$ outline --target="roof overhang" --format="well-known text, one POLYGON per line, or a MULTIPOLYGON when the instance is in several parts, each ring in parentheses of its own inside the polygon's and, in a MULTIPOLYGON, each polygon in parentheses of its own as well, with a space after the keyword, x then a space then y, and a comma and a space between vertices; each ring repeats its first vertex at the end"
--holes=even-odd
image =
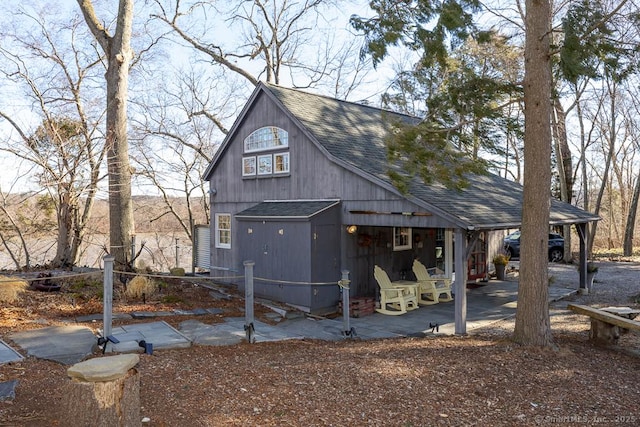
POLYGON ((339 204, 341 200, 334 199, 330 200, 267 200, 236 214, 235 218, 239 220, 261 219, 262 220, 307 220, 339 204))

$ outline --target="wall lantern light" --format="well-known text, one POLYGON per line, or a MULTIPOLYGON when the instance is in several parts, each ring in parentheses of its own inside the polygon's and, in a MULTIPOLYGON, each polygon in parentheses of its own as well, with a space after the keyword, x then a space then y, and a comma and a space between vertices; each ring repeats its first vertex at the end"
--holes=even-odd
POLYGON ((347 227, 346 230, 349 234, 353 234, 356 233, 357 229, 357 226, 355 225, 351 225, 347 227))

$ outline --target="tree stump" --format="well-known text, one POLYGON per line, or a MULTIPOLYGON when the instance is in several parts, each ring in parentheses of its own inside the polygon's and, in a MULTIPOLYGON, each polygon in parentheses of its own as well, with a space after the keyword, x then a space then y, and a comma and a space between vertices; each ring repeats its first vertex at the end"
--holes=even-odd
POLYGON ((139 361, 139 356, 135 354, 104 357, 92 359, 74 365, 66 371, 71 380, 65 387, 61 418, 67 426, 80 427, 89 426, 98 427, 132 426, 141 424, 140 411, 140 376, 135 367, 139 361))
POLYGON ((590 339, 596 344, 601 346, 616 345, 620 336, 620 329, 618 326, 614 325, 595 319, 591 319, 590 339))

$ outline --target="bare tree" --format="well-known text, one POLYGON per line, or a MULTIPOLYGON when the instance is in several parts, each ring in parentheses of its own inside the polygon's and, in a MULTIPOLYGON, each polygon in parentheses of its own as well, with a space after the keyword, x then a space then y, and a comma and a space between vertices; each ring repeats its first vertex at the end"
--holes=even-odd
POLYGON ((19 270, 22 268, 21 262, 24 257, 24 266, 28 269, 31 265, 31 255, 26 241, 25 234, 28 233, 25 226, 20 223, 14 216, 13 212, 15 207, 23 204, 22 196, 15 195, 13 201, 0 188, 0 212, 2 212, 0 219, 0 241, 1 245, 10 257, 16 269, 19 270))
POLYGON ((131 169, 129 161, 129 151, 127 122, 127 104, 129 69, 134 55, 131 49, 131 42, 133 19, 133 0, 120 0, 114 33, 104 26, 96 14, 92 0, 77 0, 88 27, 105 55, 107 64, 106 79, 107 92, 106 125, 106 139, 109 185, 110 253, 114 256, 116 268, 127 269, 132 268, 131 258, 129 250, 134 229, 133 210, 131 194, 131 169))
MULTIPOLYGON (((635 233, 635 228, 640 201, 640 173, 636 173, 631 179, 631 184, 635 179, 635 185, 632 185, 633 189, 626 220, 623 247, 623 256, 632 256, 633 252, 633 244, 635 233)), ((637 87, 630 88, 629 92, 630 96, 629 103, 630 108, 626 112, 628 132, 634 148, 634 153, 640 153, 640 95, 637 87)), ((640 171, 640 167, 636 167, 630 170, 640 171)))
POLYGON ((147 95, 133 107, 144 109, 144 114, 137 114, 132 122, 135 138, 132 143, 132 160, 135 165, 138 185, 150 187, 152 191, 159 193, 164 203, 156 211, 154 221, 165 215, 170 215, 176 219, 185 233, 191 238, 192 229, 195 224, 209 223, 209 200, 202 176, 227 131, 225 124, 235 115, 240 107, 237 97, 224 94, 235 89, 229 80, 218 74, 207 74, 205 69, 194 68, 187 70, 177 70, 155 88, 146 91, 147 95), (182 210, 175 207, 177 203, 188 206, 186 218, 182 210))
POLYGON ((88 84, 99 61, 99 56, 87 50, 89 46, 83 44, 84 38, 79 28, 81 22, 77 16, 55 21, 48 12, 32 13, 19 9, 13 16, 20 24, 4 32, 7 47, 0 50, 1 63, 0 68, 8 87, 23 91, 25 98, 31 100, 32 105, 31 114, 40 118, 41 122, 35 130, 29 123, 20 123, 17 119, 23 112, 0 111, 0 117, 14 130, 15 138, 11 138, 10 143, 0 146, 0 150, 10 153, 16 160, 23 160, 33 165, 33 172, 41 188, 48 192, 55 206, 57 221, 57 238, 56 253, 51 263, 54 267, 70 267, 77 261, 79 249, 82 244, 100 179, 100 168, 104 154, 103 138, 96 132, 103 110, 87 111, 85 105, 92 95, 97 95, 88 84))
POLYGON ((330 88, 331 92, 345 97, 353 93, 354 89, 365 80, 372 67, 371 61, 357 54, 358 47, 355 37, 345 35, 344 40, 337 38, 335 24, 329 24, 323 13, 331 9, 334 16, 337 3, 333 0, 262 0, 218 2, 200 1, 191 3, 180 0, 155 0, 160 12, 152 16, 168 25, 178 37, 178 41, 191 47, 212 63, 240 76, 253 86, 260 80, 276 84, 301 88, 319 86, 330 88), (232 42, 225 41, 217 35, 223 32, 232 32, 232 42))

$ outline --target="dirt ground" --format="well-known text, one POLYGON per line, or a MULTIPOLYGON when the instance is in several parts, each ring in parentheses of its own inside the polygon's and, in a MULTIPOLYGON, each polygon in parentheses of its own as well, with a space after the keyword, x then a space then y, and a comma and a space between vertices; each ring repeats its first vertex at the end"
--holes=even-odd
MULTIPOLYGON (((153 355, 142 354, 138 368, 141 378, 141 416, 149 419, 147 426, 442 426, 585 425, 638 425, 640 421, 640 342, 635 334, 623 335, 617 348, 595 348, 588 340, 588 318, 561 310, 562 302, 550 307, 556 350, 521 347, 510 341, 514 319, 502 321, 467 336, 410 338, 360 341, 353 339, 331 342, 300 340, 215 347, 198 345, 187 349, 155 351, 153 355)), ((57 410, 65 398, 62 391, 67 378, 66 366, 29 357, 22 361, 0 366, 0 382, 18 379, 15 399, 0 402, 0 426, 65 426, 68 422, 57 410)), ((98 286, 86 279, 83 286, 69 282, 56 294, 27 290, 15 304, 0 303, 0 337, 6 340, 7 332, 71 322, 77 315, 102 312, 98 286)), ((222 316, 241 316, 244 302, 230 291, 225 298, 213 298, 208 288, 184 280, 160 285, 161 291, 143 301, 128 299, 116 291, 115 312, 220 307, 224 314, 197 318, 206 323, 222 322, 222 316)), ((597 306, 618 305, 640 307, 640 263, 603 263, 594 295, 570 297, 575 302, 597 306)), ((186 318, 162 317, 175 326, 186 318)), ((266 309, 255 312, 265 322, 266 309)))

